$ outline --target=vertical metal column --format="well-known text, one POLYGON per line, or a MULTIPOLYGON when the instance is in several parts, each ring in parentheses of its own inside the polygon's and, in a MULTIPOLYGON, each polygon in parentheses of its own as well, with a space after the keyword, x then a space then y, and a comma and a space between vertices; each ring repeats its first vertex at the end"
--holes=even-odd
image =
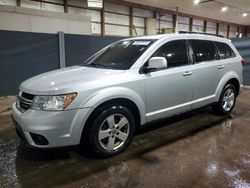
POLYGON ((66 67, 65 58, 65 43, 64 32, 59 31, 58 33, 59 45, 59 56, 60 64, 60 68, 62 68, 66 67))
POLYGON ((178 29, 178 19, 179 13, 179 9, 180 8, 176 7, 176 14, 175 19, 175 23, 174 27, 175 25, 174 31, 175 29, 175 33, 176 32, 180 31, 178 29))

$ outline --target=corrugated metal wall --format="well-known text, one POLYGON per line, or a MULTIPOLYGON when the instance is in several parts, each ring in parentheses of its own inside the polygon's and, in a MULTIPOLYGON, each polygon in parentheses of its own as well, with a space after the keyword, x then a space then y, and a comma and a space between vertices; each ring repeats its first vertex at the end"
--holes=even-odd
MULTIPOLYGON (((57 34, 34 33, 28 32, 0 31, 0 96, 11 95, 16 95, 18 91, 18 87, 21 82, 31 77, 41 73, 60 68, 59 57, 59 43, 57 34)), ((66 66, 76 65, 82 62, 98 50, 111 43, 120 39, 119 37, 106 37, 82 35, 65 34, 65 46, 66 66)))
POLYGON ((242 57, 245 59, 246 63, 243 67, 243 84, 246 85, 250 85, 250 38, 239 38, 237 39, 232 39, 232 41, 235 46, 238 50, 242 57))
POLYGON ((99 50, 105 46, 118 40, 123 39, 120 37, 107 37, 93 36, 81 35, 65 34, 65 48, 66 66, 70 66, 79 64, 83 62, 92 55, 99 50))
POLYGON ((17 94, 18 88, 20 82, 32 76, 55 69, 59 68, 58 42, 58 37, 56 37, 56 34, 48 34, 30 33, 24 32, 4 31, 0 31, 0 92, 0 96, 17 94))

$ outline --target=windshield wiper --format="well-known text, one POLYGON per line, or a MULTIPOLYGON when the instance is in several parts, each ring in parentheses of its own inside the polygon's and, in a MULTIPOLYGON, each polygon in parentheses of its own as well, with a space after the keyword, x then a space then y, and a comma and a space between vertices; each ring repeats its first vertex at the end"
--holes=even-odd
POLYGON ((91 63, 92 64, 88 64, 96 67, 110 67, 108 66, 103 64, 99 64, 91 63))

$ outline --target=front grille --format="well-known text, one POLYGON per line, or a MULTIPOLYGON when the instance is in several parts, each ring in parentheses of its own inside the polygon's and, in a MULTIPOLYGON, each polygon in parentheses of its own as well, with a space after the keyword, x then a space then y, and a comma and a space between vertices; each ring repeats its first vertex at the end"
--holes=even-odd
POLYGON ((23 92, 22 91, 21 96, 29 100, 33 100, 34 96, 34 95, 23 92))
POLYGON ((21 92, 18 96, 17 108, 22 112, 27 111, 31 106, 33 101, 34 95, 23 92, 21 92))

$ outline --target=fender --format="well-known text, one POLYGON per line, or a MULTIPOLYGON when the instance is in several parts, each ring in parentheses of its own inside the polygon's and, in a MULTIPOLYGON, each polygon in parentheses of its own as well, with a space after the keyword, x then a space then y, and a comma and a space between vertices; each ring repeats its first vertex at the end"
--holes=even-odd
POLYGON ((139 110, 140 114, 141 124, 144 124, 145 122, 145 105, 143 100, 141 96, 136 92, 128 88, 120 87, 109 87, 111 88, 106 88, 98 91, 92 94, 85 100, 80 104, 81 108, 92 108, 93 110, 103 103, 110 100, 120 98, 127 99, 135 103, 139 110))
POLYGON ((220 82, 216 90, 215 95, 215 101, 218 102, 220 98, 221 93, 225 85, 230 79, 234 79, 234 78, 238 80, 239 84, 240 83, 240 79, 236 72, 232 71, 231 71, 227 73, 222 77, 222 80, 221 78, 220 82))

